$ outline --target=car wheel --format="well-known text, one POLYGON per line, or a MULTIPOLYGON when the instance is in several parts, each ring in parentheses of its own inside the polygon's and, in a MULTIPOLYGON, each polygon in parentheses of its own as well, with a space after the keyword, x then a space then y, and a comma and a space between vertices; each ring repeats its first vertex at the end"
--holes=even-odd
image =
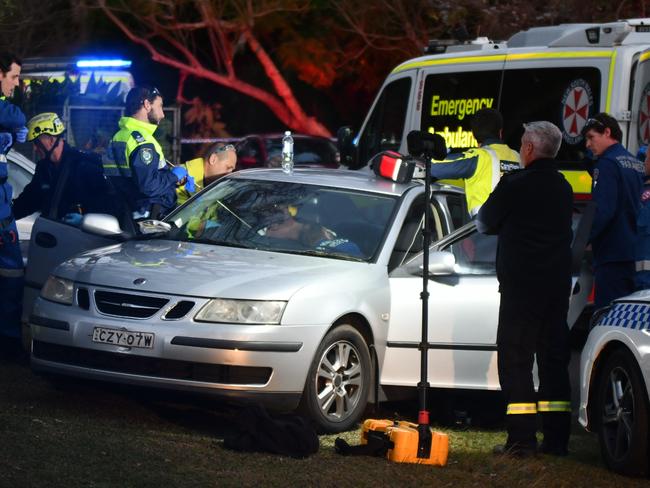
POLYGON ((603 458, 610 469, 623 474, 632 475, 644 475, 648 473, 649 452, 648 447, 648 397, 636 361, 627 351, 619 350, 612 354, 606 361, 599 375, 597 397, 600 448, 603 458))
POLYGON ((319 432, 332 433, 350 430, 358 421, 366 406, 370 386, 371 370, 371 362, 368 347, 362 335, 354 328, 348 325, 341 325, 330 331, 321 342, 310 367, 300 408, 313 420, 319 432))

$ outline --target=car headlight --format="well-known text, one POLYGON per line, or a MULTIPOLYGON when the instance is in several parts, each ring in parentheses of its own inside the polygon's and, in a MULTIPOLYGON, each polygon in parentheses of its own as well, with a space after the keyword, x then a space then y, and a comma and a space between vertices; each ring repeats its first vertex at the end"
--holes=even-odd
POLYGON ((200 321, 226 323, 249 324, 279 324, 286 304, 284 301, 264 301, 221 299, 212 299, 195 315, 195 320, 200 321))
POLYGON ((74 285, 73 281, 50 275, 48 278, 41 291, 41 297, 48 300, 68 305, 71 305, 73 301, 73 291, 74 285))

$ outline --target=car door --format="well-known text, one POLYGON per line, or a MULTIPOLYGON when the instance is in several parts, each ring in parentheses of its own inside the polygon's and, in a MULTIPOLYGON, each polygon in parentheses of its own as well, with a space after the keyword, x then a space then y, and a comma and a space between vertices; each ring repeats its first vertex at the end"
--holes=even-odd
MULTIPOLYGON (((60 217, 68 210, 59 208, 61 204, 63 192, 73 181, 69 173, 64 171, 58 181, 53 197, 53 203, 48 214, 42 214, 35 220, 32 230, 25 276, 25 288, 23 304, 23 322, 29 317, 33 304, 49 275, 57 265, 72 256, 84 251, 116 243, 124 239, 124 235, 134 235, 133 223, 126 213, 115 216, 119 221, 124 234, 119 236, 105 236, 84 231, 81 227, 65 223, 60 217)), ((117 198, 115 193, 110 191, 107 186, 107 194, 102 197, 107 201, 117 198)), ((118 204, 114 207, 123 207, 118 204)))
MULTIPOLYGON (((8 165, 9 163, 8 174, 8 181, 13 189, 13 199, 17 198, 33 177, 35 170, 35 164, 25 156, 12 149, 7 155, 8 165)), ((21 252, 24 261, 26 261, 32 227, 38 214, 36 213, 20 219, 16 222, 19 235, 21 252)))
MULTIPOLYGON (((496 366, 496 331, 499 303, 498 285, 495 266, 496 237, 479 234, 472 225, 464 227, 441 242, 447 243, 439 249, 452 253, 456 260, 455 273, 448 276, 430 276, 428 283, 429 300, 428 304, 429 316, 428 342, 430 347, 428 365, 428 379, 432 387, 498 389, 498 378, 496 366)), ((422 303, 420 297, 423 285, 420 267, 423 259, 422 254, 389 275, 391 295, 391 314, 385 358, 381 372, 381 383, 385 385, 405 385, 416 386, 420 376, 420 356, 418 345, 421 339, 422 303)), ((431 250, 437 250, 438 246, 434 245, 431 250)))

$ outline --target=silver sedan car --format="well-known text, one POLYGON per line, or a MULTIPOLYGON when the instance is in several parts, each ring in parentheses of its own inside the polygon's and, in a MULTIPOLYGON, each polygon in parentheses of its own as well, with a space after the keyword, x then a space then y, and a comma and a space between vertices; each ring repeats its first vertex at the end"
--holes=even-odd
MULTIPOLYGON (((297 170, 288 175, 279 170, 250 170, 232 174, 193 198, 159 225, 153 224, 145 237, 77 255, 56 268, 44 286, 31 314, 32 365, 35 370, 138 385, 207 392, 233 399, 258 401, 277 408, 304 410, 322 431, 334 432, 349 429, 362 415, 375 380, 387 396, 394 387, 415 387, 420 379, 418 345, 421 339, 422 237, 420 232, 424 209, 424 186, 419 182, 396 184, 365 173, 336 170, 297 170)), ((467 221, 463 193, 453 187, 434 185, 432 208, 433 240, 448 236, 433 247, 429 268, 430 283, 429 380, 432 386, 450 388, 498 389, 495 340, 499 300, 494 262, 496 239, 478 234, 471 223, 450 234, 467 221)), ((100 221, 87 216, 83 227, 98 227, 100 221)))

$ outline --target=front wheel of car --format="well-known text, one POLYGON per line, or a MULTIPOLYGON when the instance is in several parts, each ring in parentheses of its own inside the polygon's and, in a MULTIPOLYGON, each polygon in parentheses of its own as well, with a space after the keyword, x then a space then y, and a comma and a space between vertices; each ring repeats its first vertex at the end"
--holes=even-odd
POLYGON ((627 351, 619 350, 612 354, 606 361, 599 375, 597 395, 599 438, 602 456, 610 469, 626 475, 644 475, 648 474, 650 452, 648 448, 649 435, 648 424, 648 396, 638 367, 634 358, 627 351))
POLYGON ((371 380, 371 361, 368 347, 362 335, 350 325, 341 325, 328 332, 317 350, 309 370, 301 404, 301 408, 312 420, 320 432, 333 433, 349 430, 357 423, 366 406, 371 380))

